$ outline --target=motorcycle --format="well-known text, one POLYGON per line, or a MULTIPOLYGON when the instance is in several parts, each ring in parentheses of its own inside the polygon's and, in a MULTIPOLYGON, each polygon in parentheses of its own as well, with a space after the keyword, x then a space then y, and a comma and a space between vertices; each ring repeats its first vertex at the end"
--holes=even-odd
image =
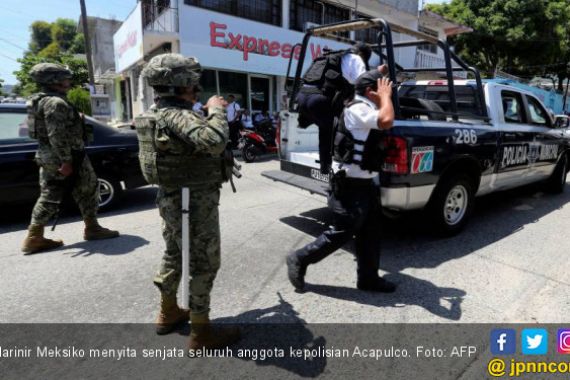
POLYGON ((242 156, 245 162, 250 163, 254 161, 259 154, 274 153, 278 153, 278 148, 276 142, 276 134, 275 130, 270 119, 266 119, 254 125, 254 130, 244 130, 240 132, 241 136, 238 145, 238 149, 242 152, 242 156))

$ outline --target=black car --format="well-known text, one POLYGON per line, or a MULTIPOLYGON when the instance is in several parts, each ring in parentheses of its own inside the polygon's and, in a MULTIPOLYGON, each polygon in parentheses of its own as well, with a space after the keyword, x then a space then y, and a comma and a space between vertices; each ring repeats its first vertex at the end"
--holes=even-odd
MULTIPOLYGON (((26 203, 35 201, 39 194, 38 167, 33 159, 37 148, 37 141, 28 137, 27 118, 27 110, 24 104, 0 104, 0 204, 26 203)), ((138 157, 138 143, 135 131, 124 129, 116 129, 87 116, 85 122, 93 127, 94 140, 85 148, 99 179, 100 207, 104 209, 109 208, 119 201, 124 190, 146 185, 140 169, 138 157)))

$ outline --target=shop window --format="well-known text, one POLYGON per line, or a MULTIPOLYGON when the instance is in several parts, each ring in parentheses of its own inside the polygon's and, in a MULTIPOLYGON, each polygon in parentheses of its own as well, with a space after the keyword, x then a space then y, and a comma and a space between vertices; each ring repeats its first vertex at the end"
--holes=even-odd
POLYGON ((218 71, 220 95, 227 99, 230 94, 234 95, 238 104, 239 104, 241 108, 249 108, 249 105, 247 103, 247 93, 248 89, 247 80, 247 75, 239 73, 218 71))
POLYGON ((266 23, 281 26, 281 0, 186 0, 184 4, 203 8, 240 17, 252 20, 266 23))
MULTIPOLYGON (((360 42, 364 42, 372 44, 378 43, 377 35, 379 31, 377 28, 369 28, 367 29, 359 30, 355 31, 355 40, 360 42)), ((371 19, 372 17, 366 15, 358 14, 356 18, 361 19, 371 19)))
MULTIPOLYGON (((416 49, 426 51, 433 54, 437 54, 438 52, 438 48, 436 45, 430 44, 426 44, 422 45, 419 45, 416 49)), ((439 38, 438 32, 421 26, 418 26, 418 31, 422 32, 436 38, 439 38)))
POLYGON ((200 97, 200 101, 205 105, 207 101, 212 95, 217 95, 216 72, 213 70, 203 70, 202 75, 200 81, 200 86, 202 87, 202 91, 200 97))
MULTIPOLYGON (((340 7, 330 4, 326 4, 320 1, 312 0, 290 0, 290 28, 299 31, 304 31, 307 23, 319 24, 320 25, 333 23, 350 20, 350 10, 347 8, 340 7)), ((348 32, 339 33, 340 36, 348 38, 349 34, 348 32)))

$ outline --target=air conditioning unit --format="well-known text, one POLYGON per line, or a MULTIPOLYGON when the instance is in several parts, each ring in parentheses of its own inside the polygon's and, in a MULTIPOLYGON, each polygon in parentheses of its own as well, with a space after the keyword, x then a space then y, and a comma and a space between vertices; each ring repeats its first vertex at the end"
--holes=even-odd
POLYGON ((308 29, 320 26, 321 25, 313 22, 306 22, 305 21, 303 30, 305 33, 308 29))

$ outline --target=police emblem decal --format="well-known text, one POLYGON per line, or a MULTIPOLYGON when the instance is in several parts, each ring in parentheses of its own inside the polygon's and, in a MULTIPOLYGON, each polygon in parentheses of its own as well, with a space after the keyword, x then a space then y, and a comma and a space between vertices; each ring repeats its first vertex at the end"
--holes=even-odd
POLYGON ((416 147, 412 148, 411 169, 411 174, 415 174, 427 172, 431 172, 433 170, 434 152, 434 146, 428 146, 426 147, 416 147))

